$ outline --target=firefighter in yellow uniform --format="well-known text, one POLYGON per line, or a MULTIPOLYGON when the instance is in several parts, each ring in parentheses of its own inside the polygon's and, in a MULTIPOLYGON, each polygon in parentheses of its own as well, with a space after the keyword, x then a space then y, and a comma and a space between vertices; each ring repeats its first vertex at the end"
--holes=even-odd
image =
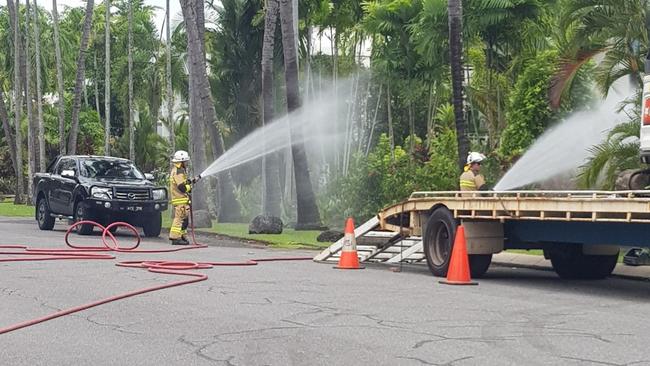
POLYGON ((188 245, 189 243, 186 236, 189 223, 190 207, 190 195, 193 185, 200 177, 188 179, 186 174, 187 164, 190 159, 189 155, 186 151, 178 150, 174 155, 172 159, 173 167, 170 174, 170 186, 171 204, 174 210, 174 218, 170 229, 169 238, 173 245, 188 245))
POLYGON ((476 152, 471 152, 468 154, 467 163, 460 177, 460 191, 478 191, 486 189, 485 178, 480 174, 481 164, 486 158, 483 154, 476 152))

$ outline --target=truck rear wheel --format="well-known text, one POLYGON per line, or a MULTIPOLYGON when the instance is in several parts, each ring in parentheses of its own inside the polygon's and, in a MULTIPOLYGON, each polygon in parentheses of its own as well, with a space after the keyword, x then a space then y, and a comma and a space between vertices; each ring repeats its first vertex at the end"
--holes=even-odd
MULTIPOLYGON (((451 211, 444 207, 440 207, 435 209, 426 224, 423 239, 423 248, 428 265, 433 275, 439 277, 446 277, 452 252, 453 245, 458 224, 451 211)), ((486 273, 491 263, 492 255, 488 254, 486 255, 469 255, 469 261, 471 276, 474 278, 480 278, 486 273)))
POLYGON ((162 220, 162 213, 158 213, 153 215, 153 217, 146 220, 143 224, 143 230, 146 237, 157 237, 161 234, 162 220))
POLYGON ((553 268, 560 278, 567 279, 603 279, 610 275, 616 266, 618 259, 618 254, 612 255, 587 255, 583 253, 581 245, 572 245, 568 244, 560 248, 545 249, 546 256, 550 258, 553 268))
POLYGON ((40 230, 52 230, 55 224, 55 218, 51 216, 51 212, 47 203, 47 200, 43 197, 38 200, 36 208, 36 217, 38 224, 40 230))

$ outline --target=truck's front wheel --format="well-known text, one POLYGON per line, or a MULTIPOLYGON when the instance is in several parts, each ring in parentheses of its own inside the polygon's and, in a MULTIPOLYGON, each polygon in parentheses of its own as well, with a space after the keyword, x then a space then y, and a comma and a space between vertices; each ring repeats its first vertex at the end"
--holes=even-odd
POLYGON ((146 237, 157 237, 161 234, 162 221, 162 217, 161 213, 157 213, 143 223, 143 230, 146 237))
MULTIPOLYGON (((440 207, 435 209, 426 224, 423 239, 423 248, 428 265, 433 275, 440 277, 446 277, 451 257, 454 240, 458 224, 451 211, 444 207, 440 207)), ((487 271, 491 263, 492 255, 488 254, 486 255, 469 255, 470 272, 472 277, 479 278, 483 276, 487 271)))
POLYGON ((618 254, 608 255, 589 255, 582 253, 582 245, 573 245, 567 244, 559 248, 545 249, 546 256, 550 258, 553 268, 560 278, 567 279, 603 279, 610 275, 616 266, 618 259, 618 254))

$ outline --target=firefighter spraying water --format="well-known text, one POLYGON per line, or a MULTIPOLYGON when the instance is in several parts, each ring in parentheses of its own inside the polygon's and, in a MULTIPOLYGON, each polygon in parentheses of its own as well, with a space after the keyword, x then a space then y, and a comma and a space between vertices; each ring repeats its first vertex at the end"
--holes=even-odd
POLYGON ((187 178, 187 165, 190 160, 189 154, 185 151, 179 149, 174 155, 172 159, 173 167, 170 174, 170 189, 171 201, 174 211, 174 216, 169 235, 169 239, 173 245, 188 245, 187 232, 188 227, 191 207, 191 195, 192 185, 196 183, 201 177, 200 175, 190 179, 187 178))

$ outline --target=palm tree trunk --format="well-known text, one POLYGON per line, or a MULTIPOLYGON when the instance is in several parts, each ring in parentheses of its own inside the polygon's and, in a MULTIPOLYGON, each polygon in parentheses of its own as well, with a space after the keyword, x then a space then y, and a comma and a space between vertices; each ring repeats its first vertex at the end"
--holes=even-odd
MULTIPOLYGON (((265 11, 265 23, 261 63, 262 75, 263 118, 262 122, 264 125, 270 123, 274 117, 274 81, 273 58, 275 43, 275 35, 279 13, 279 5, 278 0, 267 0, 265 11)), ((281 194, 280 190, 278 157, 277 153, 272 153, 263 157, 263 167, 262 214, 279 217, 281 214, 281 194)))
POLYGON ((94 89, 95 109, 97 114, 100 121, 101 122, 100 106, 99 91, 98 80, 99 82, 99 71, 97 61, 97 53, 95 50, 93 59, 94 67, 94 79, 93 83, 94 85, 94 89))
POLYGON ((34 7, 33 11, 34 23, 34 39, 35 47, 36 69, 36 88, 37 100, 36 98, 37 108, 38 134, 39 159, 39 171, 41 172, 45 171, 46 167, 45 140, 45 136, 42 106, 42 85, 41 64, 40 41, 40 36, 39 21, 37 0, 33 0, 34 7))
POLYGON ((170 13, 170 0, 166 0, 166 72, 166 88, 167 110, 167 115, 168 125, 170 129, 170 142, 172 151, 176 151, 175 134, 174 127, 175 124, 173 116, 174 98, 172 84, 171 65, 171 36, 170 13))
POLYGON ((13 93, 14 115, 14 128, 16 132, 14 143, 16 147, 16 161, 14 169, 16 176, 16 196, 13 203, 22 203, 25 195, 25 189, 23 177, 23 170, 22 135, 20 128, 20 116, 22 109, 22 101, 21 96, 22 86, 20 76, 20 51, 22 48, 20 45, 20 31, 19 27, 20 21, 20 14, 16 9, 21 5, 18 0, 14 4, 13 0, 7 1, 7 9, 9 13, 9 25, 14 37, 13 47, 14 57, 14 78, 13 93))
MULTIPOLYGON (((203 2, 199 0, 181 0, 181 5, 186 26, 188 41, 188 54, 190 74, 190 104, 191 138, 193 145, 193 161, 196 173, 202 172, 206 166, 205 144, 203 131, 205 126, 212 135, 214 157, 218 158, 225 151, 221 134, 216 125, 217 119, 208 78, 204 46, 205 23, 203 2)), ((239 218, 240 214, 239 203, 234 199, 234 187, 230 175, 227 173, 220 176, 220 187, 221 197, 219 217, 221 221, 231 221, 239 218), (228 197, 233 197, 230 201, 228 197)), ((206 189, 204 185, 200 185, 196 188, 206 189)), ((205 205, 205 198, 201 204, 205 205)))
POLYGON ((390 145, 391 159, 394 163, 395 157, 394 151, 395 149, 395 144, 394 133, 392 113, 392 95, 390 85, 390 79, 387 83, 387 110, 389 139, 390 145))
POLYGON ((24 70, 22 77, 23 79, 26 105, 27 109, 27 117, 28 127, 27 131, 28 149, 28 170, 27 191, 28 203, 30 203, 33 193, 33 178, 36 168, 36 146, 35 142, 36 138, 32 101, 31 79, 32 67, 30 49, 30 11, 29 0, 26 0, 25 35, 25 41, 23 49, 24 54, 22 55, 21 66, 21 72, 24 70))
POLYGON ((20 15, 18 10, 21 3, 17 0, 14 7, 13 0, 8 0, 7 5, 11 20, 11 27, 13 31, 14 39, 14 46, 13 50, 14 54, 14 81, 13 85, 14 99, 14 119, 16 155, 16 165, 17 169, 16 180, 16 188, 15 203, 24 203, 24 184, 23 169, 22 146, 21 118, 22 106, 22 87, 20 69, 21 40, 20 35, 20 15))
MULTIPOLYGON (((230 172, 226 171, 219 174, 217 184, 218 196, 219 200, 218 205, 218 216, 219 222, 227 222, 232 223, 241 221, 241 209, 233 190, 234 184, 230 172)), ((222 136, 219 132, 218 127, 214 124, 208 124, 207 126, 210 139, 213 157, 223 154, 223 148, 224 144, 222 136)))
MULTIPOLYGON (((202 172, 206 167, 206 162, 204 138, 204 127, 205 125, 200 93, 201 83, 199 80, 200 56, 202 52, 202 47, 196 23, 196 0, 180 0, 185 23, 187 36, 187 52, 189 75, 189 91, 190 125, 189 137, 190 143, 190 151, 192 158, 193 167, 195 172, 202 172)), ((193 194, 195 198, 193 202, 193 208, 196 210, 203 210, 207 209, 207 197, 206 184, 202 183, 197 185, 193 194)))
POLYGON ((469 150, 469 141, 467 135, 467 123, 464 115, 463 82, 462 41, 462 34, 463 30, 462 19, 462 0, 449 0, 448 5, 450 56, 453 95, 452 102, 454 109, 455 122, 458 146, 458 164, 461 171, 465 164, 467 155, 469 150))
MULTIPOLYGON (((132 0, 129 0, 128 5, 128 97, 129 119, 129 127, 130 131, 129 136, 129 157, 131 161, 135 161, 135 127, 134 116, 133 93, 133 57, 132 53, 133 45, 133 11, 132 0)), ((157 111, 152 111, 152 113, 157 113, 157 111)))
POLYGON ((383 88, 383 84, 380 84, 380 86, 378 94, 377 101, 374 113, 370 131, 368 140, 365 152, 365 156, 367 157, 369 153, 372 143, 374 132, 376 125, 378 113, 381 101, 383 88))
POLYGON ((80 44, 79 53, 77 59, 77 67, 72 110, 70 135, 69 135, 67 152, 72 155, 76 154, 79 126, 79 117, 81 106, 81 96, 85 75, 85 60, 91 27, 94 4, 94 0, 87 0, 84 23, 80 44))
POLYGON ((110 14, 111 0, 106 0, 105 8, 105 72, 104 81, 105 85, 104 106, 105 116, 104 151, 105 155, 110 156, 110 143, 111 121, 110 117, 111 85, 111 71, 110 64, 111 56, 110 58, 111 51, 110 24, 110 14))
POLYGON ((2 124, 6 144, 7 144, 14 172, 18 177, 19 172, 18 166, 16 160, 16 146, 11 126, 11 122, 9 118, 6 106, 4 99, 5 97, 2 88, 0 88, 0 120, 2 124))
MULTIPOLYGON (((302 132, 297 128, 290 128, 290 134, 294 143, 291 148, 294 165, 297 201, 297 230, 314 229, 321 227, 321 220, 312 186, 306 153, 304 146, 300 141, 302 132)), ((298 59, 296 47, 296 36, 294 32, 293 5, 291 0, 280 0, 280 14, 283 50, 284 54, 286 88, 288 113, 295 111, 301 106, 298 78, 298 59)))
POLYGON ((62 60, 60 41, 59 26, 58 13, 56 0, 52 0, 52 14, 53 20, 54 40, 56 64, 57 83, 58 101, 58 120, 59 124, 58 128, 60 141, 59 144, 59 153, 63 156, 66 152, 65 127, 65 109, 64 86, 62 60))

